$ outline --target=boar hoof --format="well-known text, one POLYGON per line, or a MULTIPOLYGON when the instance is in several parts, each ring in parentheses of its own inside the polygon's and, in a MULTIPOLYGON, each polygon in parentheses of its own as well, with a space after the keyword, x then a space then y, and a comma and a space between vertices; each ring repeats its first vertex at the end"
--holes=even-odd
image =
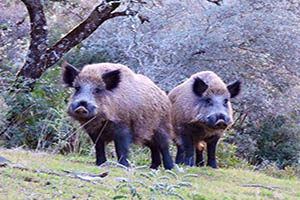
POLYGON ((97 160, 96 163, 97 166, 99 166, 105 162, 107 161, 105 160, 97 160))
POLYGON ((216 169, 217 168, 218 168, 215 160, 208 160, 207 166, 209 166, 216 169))

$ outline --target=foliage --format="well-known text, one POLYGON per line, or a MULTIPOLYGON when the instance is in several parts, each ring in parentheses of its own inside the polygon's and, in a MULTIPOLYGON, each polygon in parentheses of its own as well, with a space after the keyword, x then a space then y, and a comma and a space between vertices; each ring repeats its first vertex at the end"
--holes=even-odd
POLYGON ((249 127, 248 131, 242 133, 234 136, 232 136, 236 138, 231 140, 237 142, 238 147, 237 152, 252 163, 254 165, 261 165, 261 167, 264 167, 271 164, 271 163, 275 163, 279 168, 283 169, 288 166, 294 166, 299 165, 300 149, 300 136, 294 126, 293 128, 294 123, 288 119, 282 116, 268 116, 259 125, 255 126, 249 127))
POLYGON ((14 147, 21 146, 32 149, 46 149, 58 143, 61 144, 72 139, 74 140, 74 135, 68 136, 75 130, 72 126, 72 123, 66 115, 65 108, 70 91, 68 90, 63 90, 59 73, 60 73, 59 68, 53 68, 40 79, 35 81, 30 79, 26 79, 20 80, 21 83, 17 82, 12 74, 8 72, 1 72, 1 95, 5 103, 3 108, 7 110, 2 118, 7 122, 1 128, 1 133, 3 142, 6 147, 14 147), (35 86, 32 90, 33 81, 35 86))
POLYGON ((247 169, 245 168, 251 169, 251 167, 246 159, 239 157, 237 153, 237 146, 233 144, 226 142, 226 137, 220 141, 218 145, 217 151, 218 165, 221 168, 240 168, 247 169))
POLYGON ((278 178, 287 178, 291 179, 294 177, 299 177, 300 173, 300 166, 288 166, 284 169, 278 169, 278 165, 277 167, 276 163, 269 163, 269 164, 262 167, 260 166, 259 172, 263 173, 270 176, 278 178))

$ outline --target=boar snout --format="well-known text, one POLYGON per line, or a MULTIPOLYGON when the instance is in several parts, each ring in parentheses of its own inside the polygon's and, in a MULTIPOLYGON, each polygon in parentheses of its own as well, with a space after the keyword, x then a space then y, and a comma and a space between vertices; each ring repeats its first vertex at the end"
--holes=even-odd
POLYGON ((94 116, 95 114, 96 106, 91 105, 85 101, 81 101, 79 102, 75 102, 70 105, 69 110, 69 114, 72 116, 82 118, 89 118, 94 116))
POLYGON ((209 127, 215 129, 226 129, 228 126, 230 121, 229 117, 224 114, 220 113, 222 114, 215 114, 208 116, 206 120, 209 127))
POLYGON ((227 125, 224 120, 218 120, 215 125, 215 128, 218 129, 226 129, 227 127, 227 125))
POLYGON ((85 107, 81 106, 77 107, 74 111, 77 115, 88 115, 89 112, 88 111, 85 107))

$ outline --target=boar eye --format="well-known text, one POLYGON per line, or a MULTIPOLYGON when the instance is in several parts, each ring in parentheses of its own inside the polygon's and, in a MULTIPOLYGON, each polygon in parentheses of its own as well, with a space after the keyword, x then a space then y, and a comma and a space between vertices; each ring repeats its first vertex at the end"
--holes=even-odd
POLYGON ((99 94, 104 90, 98 87, 96 88, 95 89, 95 94, 99 94))
POLYGON ((204 99, 204 100, 207 105, 211 105, 212 103, 212 99, 211 98, 208 98, 204 99))
POLYGON ((76 92, 80 90, 82 88, 80 86, 76 86, 75 88, 76 92))
POLYGON ((224 105, 226 108, 229 100, 228 99, 224 99, 224 105))

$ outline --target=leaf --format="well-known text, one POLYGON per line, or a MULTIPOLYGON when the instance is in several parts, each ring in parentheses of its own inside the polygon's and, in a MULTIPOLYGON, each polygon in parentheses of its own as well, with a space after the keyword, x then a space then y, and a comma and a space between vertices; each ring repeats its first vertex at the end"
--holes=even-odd
POLYGON ((181 186, 190 187, 192 187, 192 184, 187 182, 181 182, 177 185, 181 186))
POLYGON ((116 195, 118 196, 114 196, 113 199, 114 200, 126 198, 127 200, 127 196, 121 195, 116 195))
POLYGON ((182 179, 187 178, 194 177, 192 178, 197 178, 199 176, 196 174, 187 174, 183 176, 182 175, 182 179))
POLYGON ((140 176, 147 178, 147 179, 152 180, 152 179, 148 174, 144 173, 140 173, 140 176))
POLYGON ((160 177, 159 178, 159 179, 164 180, 169 180, 171 178, 167 176, 162 176, 160 177))
POLYGON ((177 177, 176 173, 174 173, 174 172, 170 170, 166 170, 166 174, 167 172, 169 174, 177 180, 178 179, 178 175, 177 177))

